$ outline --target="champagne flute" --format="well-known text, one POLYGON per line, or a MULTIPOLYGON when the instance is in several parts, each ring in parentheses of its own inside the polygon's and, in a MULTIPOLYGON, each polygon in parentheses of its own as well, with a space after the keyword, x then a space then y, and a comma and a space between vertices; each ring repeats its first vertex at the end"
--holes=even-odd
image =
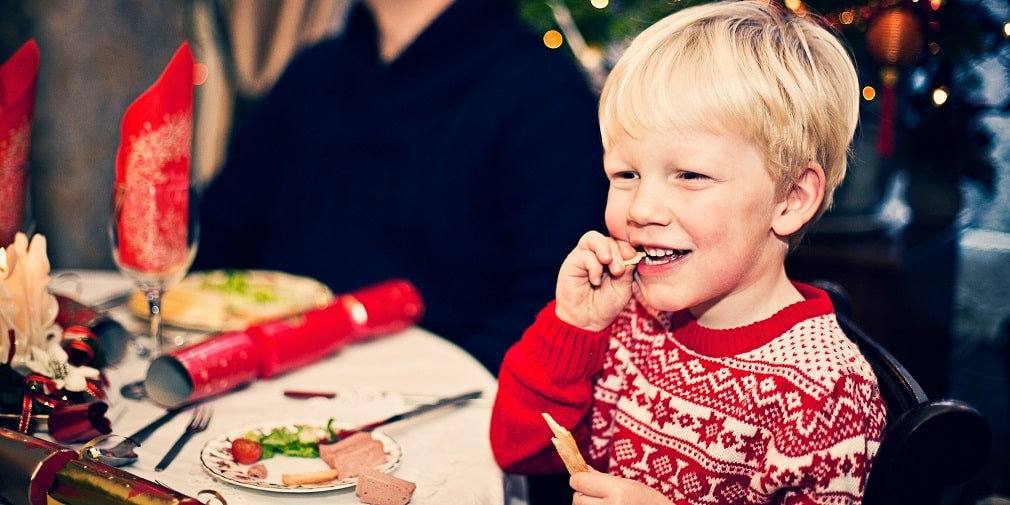
POLYGON ((143 357, 156 358, 166 351, 162 329, 161 300, 164 292, 184 277, 192 264, 198 245, 198 225, 196 192, 188 179, 171 181, 146 181, 117 188, 109 232, 114 261, 121 272, 127 277, 145 294, 149 306, 150 345, 139 350, 143 357))

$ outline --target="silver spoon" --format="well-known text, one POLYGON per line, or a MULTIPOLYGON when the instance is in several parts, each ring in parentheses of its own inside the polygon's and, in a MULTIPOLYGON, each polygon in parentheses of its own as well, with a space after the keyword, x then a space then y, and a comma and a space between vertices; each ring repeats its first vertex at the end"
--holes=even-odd
POLYGON ((98 447, 95 445, 114 435, 112 434, 107 434, 92 440, 82 448, 81 453, 106 464, 117 467, 127 466, 135 462, 138 456, 133 450, 140 443, 135 443, 131 439, 127 438, 120 443, 110 448, 98 447))
POLYGON ((108 435, 92 441, 81 451, 90 453, 94 459, 115 467, 127 466, 135 462, 138 457, 134 450, 156 430, 180 413, 196 403, 195 402, 167 410, 164 414, 114 446, 107 448, 93 446, 105 439, 108 435))

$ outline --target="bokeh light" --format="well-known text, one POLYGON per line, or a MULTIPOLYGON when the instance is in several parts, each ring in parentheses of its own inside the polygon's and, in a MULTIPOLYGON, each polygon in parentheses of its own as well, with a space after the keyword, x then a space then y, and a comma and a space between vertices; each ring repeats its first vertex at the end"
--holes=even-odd
POLYGON ((543 42, 548 48, 555 49, 559 48, 563 42, 563 36, 559 31, 555 30, 548 30, 543 37, 543 42))
POLYGON ((874 87, 870 86, 864 86, 862 89, 862 95, 863 99, 867 101, 871 101, 875 99, 876 95, 876 91, 874 87))
POLYGON ((193 83, 195 85, 201 85, 205 83, 209 76, 209 70, 206 64, 198 62, 194 64, 193 83))
POLYGON ((945 86, 941 86, 933 90, 932 95, 932 100, 935 106, 942 106, 948 100, 949 96, 949 92, 945 86))

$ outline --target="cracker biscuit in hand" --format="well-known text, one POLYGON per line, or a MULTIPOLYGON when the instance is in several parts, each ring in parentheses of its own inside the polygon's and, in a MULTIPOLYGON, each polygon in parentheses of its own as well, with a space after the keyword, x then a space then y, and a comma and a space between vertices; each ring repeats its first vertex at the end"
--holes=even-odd
POLYGON ((633 266, 639 264, 647 255, 645 252, 639 251, 630 259, 622 260, 623 265, 628 266, 633 266))
POLYGON ((571 474, 588 471, 588 467, 573 437, 569 431, 558 423, 547 413, 541 413, 555 436, 551 440, 565 465, 567 471, 571 474))

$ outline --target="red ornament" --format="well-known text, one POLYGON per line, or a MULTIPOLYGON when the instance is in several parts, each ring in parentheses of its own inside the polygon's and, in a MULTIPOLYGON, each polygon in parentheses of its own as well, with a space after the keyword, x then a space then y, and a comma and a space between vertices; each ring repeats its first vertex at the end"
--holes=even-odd
POLYGON ((868 49, 873 57, 882 64, 881 75, 882 89, 877 143, 878 153, 883 157, 889 157, 893 154, 894 144, 894 120, 896 113, 895 89, 898 79, 898 67, 906 66, 915 62, 922 49, 923 39, 918 20, 911 12, 900 8, 894 8, 880 14, 873 19, 866 33, 868 49))

